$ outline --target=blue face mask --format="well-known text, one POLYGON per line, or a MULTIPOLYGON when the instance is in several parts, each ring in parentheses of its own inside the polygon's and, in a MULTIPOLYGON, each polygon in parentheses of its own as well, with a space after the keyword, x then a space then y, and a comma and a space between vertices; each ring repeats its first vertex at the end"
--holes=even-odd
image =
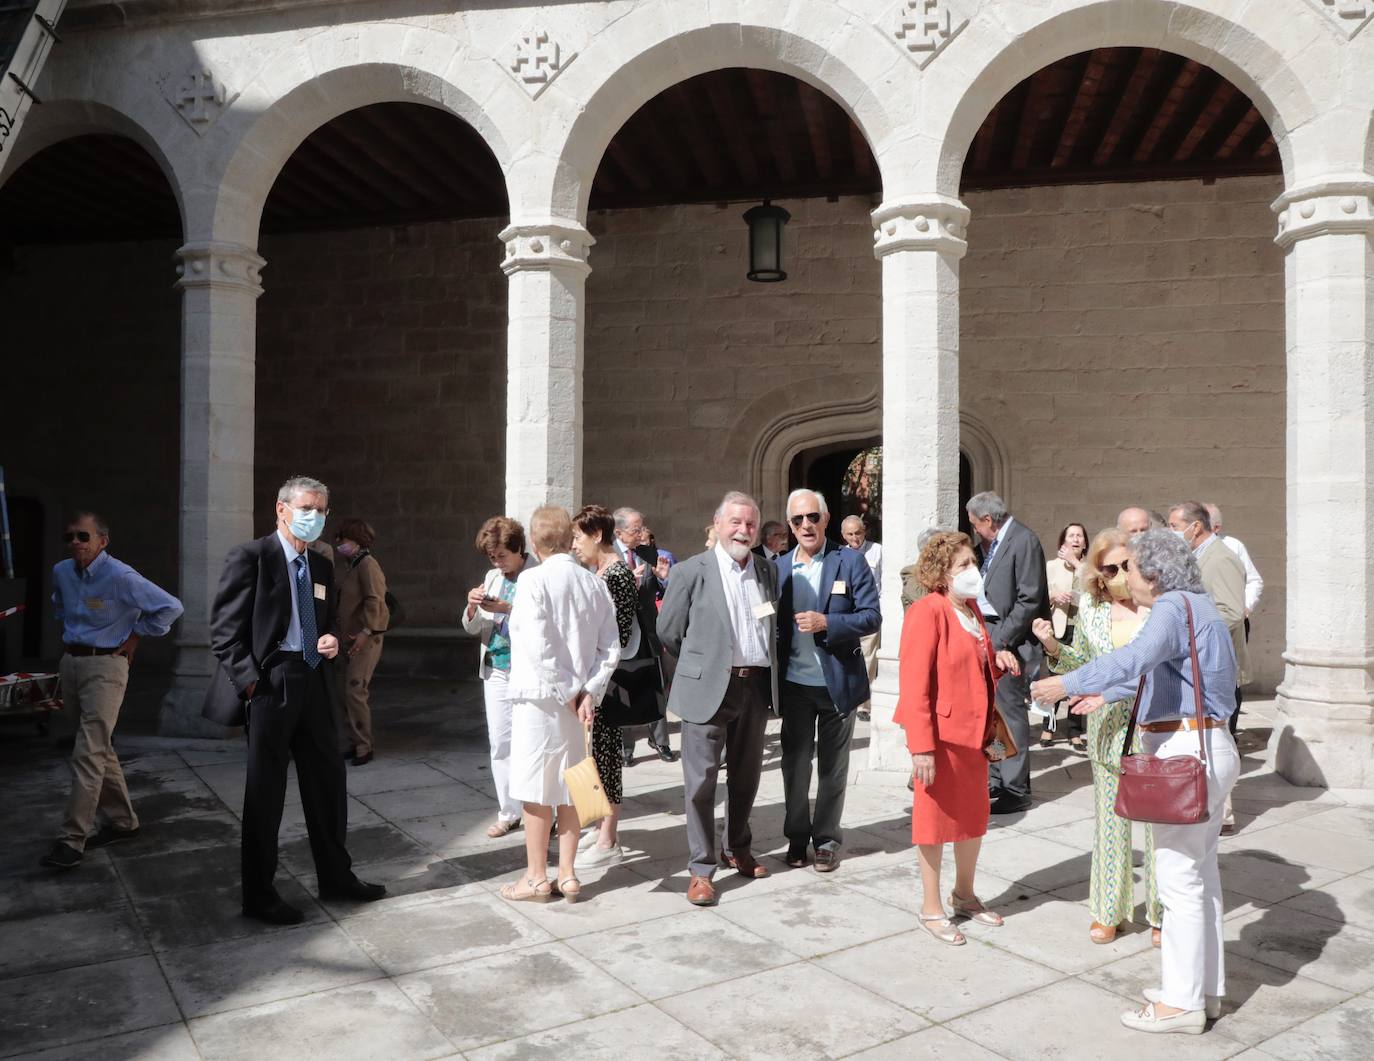
POLYGON ((292 535, 301 541, 308 543, 316 541, 320 536, 323 530, 326 518, 324 514, 314 509, 299 509, 291 508, 292 517, 289 523, 289 529, 292 535))

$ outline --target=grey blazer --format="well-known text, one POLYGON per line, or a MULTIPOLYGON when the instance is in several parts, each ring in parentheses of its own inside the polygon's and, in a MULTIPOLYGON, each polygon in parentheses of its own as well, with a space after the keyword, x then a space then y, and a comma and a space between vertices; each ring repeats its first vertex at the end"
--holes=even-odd
POLYGON ((985 574, 985 596, 997 612, 998 620, 988 624, 995 650, 1009 649, 1027 660, 1038 649, 1038 643, 1030 631, 1033 619, 1050 617, 1046 565, 1040 541, 1033 531, 1013 519, 1001 544, 997 549, 985 574))
MULTIPOLYGON (((662 607, 657 620, 657 631, 664 647, 677 661, 666 708, 685 722, 706 723, 717 713, 724 697, 734 656, 733 635, 728 612, 723 581, 714 551, 708 550, 675 565, 671 570, 662 607)), ((770 656, 770 706, 776 713, 778 704, 777 623, 776 612, 763 622, 770 656)), ((763 598, 776 606, 778 593, 775 565, 751 552, 750 556, 763 598)))

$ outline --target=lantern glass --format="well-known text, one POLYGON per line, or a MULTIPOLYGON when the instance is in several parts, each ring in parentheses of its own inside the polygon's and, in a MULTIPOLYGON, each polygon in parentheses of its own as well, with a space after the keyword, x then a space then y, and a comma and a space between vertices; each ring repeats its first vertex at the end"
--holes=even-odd
POLYGON ((786 279, 787 274, 783 268, 783 228, 790 219, 789 212, 766 201, 763 205, 752 208, 742 216, 749 227, 750 266, 746 278, 756 282, 778 282, 786 279))

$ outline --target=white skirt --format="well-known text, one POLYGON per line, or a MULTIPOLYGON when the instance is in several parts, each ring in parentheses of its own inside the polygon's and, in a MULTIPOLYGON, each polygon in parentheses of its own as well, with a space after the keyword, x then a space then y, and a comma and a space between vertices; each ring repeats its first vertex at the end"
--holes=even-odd
POLYGON ((563 780, 563 772, 587 756, 583 725, 566 703, 550 700, 529 700, 511 699, 512 723, 510 750, 510 797, 521 802, 550 806, 571 805, 571 796, 563 780))

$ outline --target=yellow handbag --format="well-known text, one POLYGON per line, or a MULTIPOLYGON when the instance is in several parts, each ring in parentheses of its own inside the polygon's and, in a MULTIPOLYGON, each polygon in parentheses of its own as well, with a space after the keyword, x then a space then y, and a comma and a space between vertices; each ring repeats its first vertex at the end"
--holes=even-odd
POLYGON ((577 812, 581 825, 585 827, 610 815, 611 809, 591 751, 590 741, 591 726, 584 723, 584 735, 586 758, 563 771, 563 778, 577 812))

